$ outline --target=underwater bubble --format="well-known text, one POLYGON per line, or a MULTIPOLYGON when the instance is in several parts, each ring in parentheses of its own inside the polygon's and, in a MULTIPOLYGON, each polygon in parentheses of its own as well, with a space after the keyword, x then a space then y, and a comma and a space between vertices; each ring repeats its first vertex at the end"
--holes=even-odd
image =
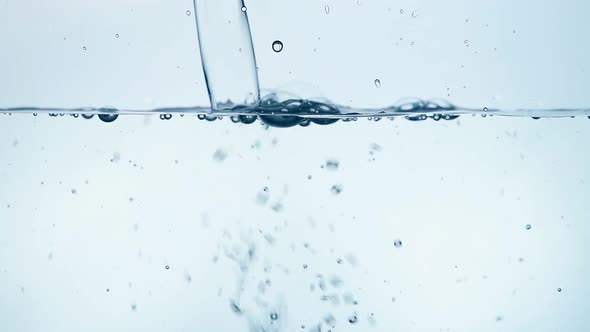
POLYGON ((341 185, 333 185, 330 190, 334 195, 338 195, 342 192, 343 188, 341 185))
POLYGON ((484 112, 488 112, 488 107, 484 107, 483 110, 484 112))
POLYGON ((118 114, 99 114, 98 116, 100 120, 106 123, 109 123, 114 121, 118 118, 118 114))
POLYGON ((215 160, 219 162, 220 162, 224 161, 227 157, 227 152, 221 149, 217 149, 214 153, 213 158, 215 160))
POLYGON ((351 316, 348 320, 349 322, 349 323, 353 324, 357 323, 358 319, 356 315, 351 316))
POLYGON ((241 11, 243 12, 247 12, 247 8, 245 5, 241 7, 241 11))
POLYGON ((402 241, 399 239, 398 239, 394 241, 394 247, 399 248, 403 247, 402 246, 402 241))
POLYGON ((330 8, 328 4, 326 4, 325 7, 325 13, 328 14, 330 13, 330 8))
POLYGON ((326 162, 326 169, 327 169, 331 171, 336 171, 339 167, 339 161, 337 160, 331 159, 327 161, 326 162))
POLYGON ((204 114, 198 114, 197 117, 199 120, 204 120, 206 119, 206 115, 204 114))
POLYGON ((119 38, 121 36, 118 34, 119 33, 115 34, 115 38, 119 38))
POLYGON ((251 124, 255 122, 257 118, 257 116, 253 115, 240 115, 239 118, 241 122, 242 123, 247 124, 251 124))
POLYGON ((377 88, 380 88, 381 84, 381 83, 380 79, 376 79, 375 78, 374 83, 377 88))
POLYGON ((186 13, 187 16, 191 16, 191 11, 189 10, 187 10, 186 13))
POLYGON ((411 15, 412 18, 416 18, 418 15, 417 11, 413 11, 411 15))
POLYGON ((296 116, 269 115, 260 115, 260 119, 266 124, 273 127, 282 128, 286 128, 295 126, 300 124, 304 119, 300 117, 296 116))
POLYGON ((277 320, 278 318, 278 314, 276 313, 271 313, 270 317, 272 321, 273 320, 277 320))
POLYGON ((524 227, 528 230, 530 230, 532 228, 531 224, 528 224, 524 227))
POLYGON ((85 51, 88 49, 86 48, 88 47, 84 46, 81 48, 85 51))
POLYGON ((170 268, 169 264, 168 266, 167 264, 165 267, 166 270, 169 270, 170 268))
POLYGON ((37 116, 38 114, 37 113, 33 113, 33 116, 37 116))
POLYGON ((240 315, 242 312, 240 307, 233 301, 230 302, 230 307, 233 312, 238 315, 240 315))
POLYGON ((82 114, 82 117, 85 119, 90 119, 94 117, 94 114, 82 114))
POLYGON ((132 310, 135 311, 137 310, 137 305, 136 304, 132 304, 131 307, 132 310))
POLYGON ((283 49, 283 44, 280 40, 276 40, 272 43, 272 47, 273 51, 277 52, 277 53, 282 51, 283 49))
POLYGON ((400 9, 399 13, 400 11, 400 14, 404 14, 404 9, 400 9))
POLYGON ((557 289, 558 292, 562 292, 562 289, 560 288, 557 289))

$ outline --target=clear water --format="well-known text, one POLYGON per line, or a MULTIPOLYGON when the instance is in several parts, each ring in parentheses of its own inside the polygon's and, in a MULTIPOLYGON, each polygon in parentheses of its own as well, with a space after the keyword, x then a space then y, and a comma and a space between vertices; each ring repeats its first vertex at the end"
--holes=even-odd
MULTIPOLYGON (((0 25, 21 28, 0 30, 4 48, 0 55, 1 86, 0 146, 0 331, 27 331, 583 331, 590 322, 587 313, 590 288, 587 284, 590 227, 587 143, 590 138, 584 43, 586 3, 575 1, 534 6, 529 2, 370 2, 262 1, 238 5, 239 15, 248 14, 258 78, 221 86, 220 96, 237 95, 259 84, 261 100, 232 103, 231 108, 212 112, 195 29, 195 9, 191 1, 168 3, 154 0, 52 3, 0 1, 0 25), (284 45, 278 53, 272 46, 277 39, 284 45)), ((239 45, 234 54, 245 54, 247 46, 239 45)))

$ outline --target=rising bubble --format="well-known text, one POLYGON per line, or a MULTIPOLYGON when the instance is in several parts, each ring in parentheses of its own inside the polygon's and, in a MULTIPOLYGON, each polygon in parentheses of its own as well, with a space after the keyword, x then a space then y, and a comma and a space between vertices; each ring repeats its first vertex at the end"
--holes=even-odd
POLYGON ((283 44, 280 40, 276 40, 272 43, 272 47, 273 51, 277 52, 277 53, 282 51, 283 49, 283 44))

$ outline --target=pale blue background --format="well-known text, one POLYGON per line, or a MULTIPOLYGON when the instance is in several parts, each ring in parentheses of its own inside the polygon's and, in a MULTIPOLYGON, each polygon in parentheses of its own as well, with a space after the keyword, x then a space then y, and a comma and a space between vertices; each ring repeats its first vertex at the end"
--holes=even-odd
MULTIPOLYGON (((108 125, 96 119, 0 114, 0 331, 247 331, 262 327, 270 331, 304 331, 330 313, 337 319, 336 331, 583 331, 589 323, 588 248, 590 209, 587 146, 590 136, 590 122, 587 118, 540 120, 464 116, 453 122, 366 121, 281 130, 233 124, 226 120, 209 123, 187 116, 162 122, 157 116, 125 116, 108 125), (255 243, 257 260, 249 266, 241 305, 245 315, 235 316, 228 304, 239 288, 240 269, 226 254, 235 250, 242 254, 255 243), (339 306, 320 300, 317 274, 341 278, 344 284, 325 293, 339 295, 339 306), (341 162, 336 172, 319 167, 332 157, 341 162), (266 185, 269 189, 267 204, 256 203, 266 185), (345 293, 353 294, 359 305, 344 304, 345 293), (273 283, 263 295, 257 289, 268 278, 273 283), (329 189, 337 183, 344 188, 337 197, 329 189), (271 311, 281 315, 275 325, 269 325, 271 311), (360 321, 353 326, 346 321, 355 312, 360 321), (397 238, 404 242, 400 249, 392 245, 397 238), (255 298, 270 304, 266 309, 255 298)), ((359 1, 259 1, 248 3, 263 88, 284 88, 308 96, 317 95, 360 106, 384 105, 406 96, 443 97, 459 104, 494 107, 587 107, 587 2, 359 1), (269 48, 274 39, 284 40, 285 50, 278 55, 269 48), (380 77, 381 89, 372 83, 380 77)), ((4 1, 0 1, 0 105, 150 107, 207 104, 198 50, 191 1, 4 1)))

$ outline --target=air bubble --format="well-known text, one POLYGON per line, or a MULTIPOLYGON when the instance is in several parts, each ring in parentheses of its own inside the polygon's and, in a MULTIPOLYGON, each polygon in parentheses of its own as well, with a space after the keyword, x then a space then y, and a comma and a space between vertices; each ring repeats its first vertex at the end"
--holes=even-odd
POLYGON ((349 323, 353 324, 357 323, 358 319, 356 315, 351 316, 348 320, 349 322, 349 323))
POLYGON ((328 4, 326 4, 325 7, 325 12, 326 14, 330 14, 330 8, 328 4))
POLYGON ((562 289, 561 288, 557 288, 558 293, 559 292, 562 292, 562 289))
POLYGON ((528 230, 530 230, 532 228, 531 224, 528 224, 524 227, 528 230))
POLYGON ((276 313, 271 313, 270 317, 272 321, 273 320, 277 320, 278 318, 278 314, 276 313))
POLYGON ((402 241, 398 239, 394 241, 394 247, 399 248, 403 247, 402 246, 402 241))
POLYGON ((375 78, 374 83, 377 88, 380 88, 381 84, 381 83, 380 79, 376 79, 375 78))
POLYGON ((282 51, 283 49, 283 44, 280 40, 276 40, 272 43, 272 47, 273 51, 277 52, 277 53, 282 51))
POLYGON ((186 13, 187 16, 191 16, 191 11, 189 10, 187 10, 186 13))
POLYGON ((242 12, 247 12, 247 7, 246 6, 242 6, 241 9, 242 12))
POLYGON ((118 118, 118 114, 99 114, 98 116, 100 120, 106 123, 109 123, 114 121, 118 118))
POLYGON ((418 15, 419 14, 415 11, 413 11, 411 15, 412 18, 416 18, 418 15))
POLYGON ((118 34, 119 33, 115 34, 115 38, 119 38, 121 36, 118 34))

